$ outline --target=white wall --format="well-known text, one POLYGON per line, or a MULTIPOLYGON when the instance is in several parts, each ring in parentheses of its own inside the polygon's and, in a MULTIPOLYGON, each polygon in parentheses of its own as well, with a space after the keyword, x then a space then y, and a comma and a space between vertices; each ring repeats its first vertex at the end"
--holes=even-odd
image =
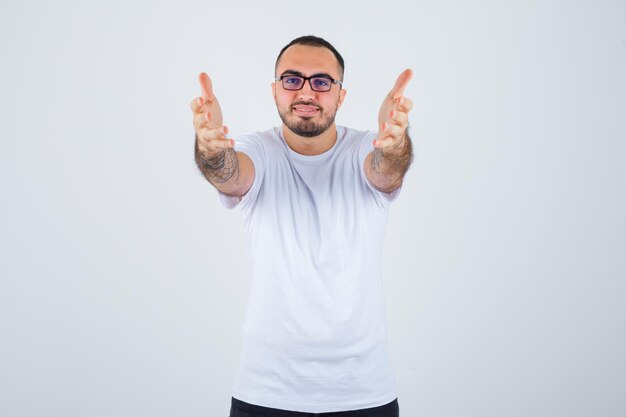
POLYGON ((194 164, 190 100, 199 94, 198 72, 209 72, 233 133, 261 130, 280 123, 270 93, 274 59, 284 44, 302 34, 315 34, 331 41, 345 57, 347 100, 338 115, 338 124, 375 129, 378 106, 400 71, 411 67, 416 73, 405 94, 415 102, 411 117, 416 157, 401 196, 392 209, 384 256, 390 344, 400 392, 399 400, 402 416, 619 416, 626 408, 626 221, 626 184, 626 4, 622 1, 427 1, 368 3, 279 2, 251 5, 204 2, 1 2, 0 13, 0 416, 227 416, 232 384, 239 357, 240 331, 250 282, 240 213, 224 210, 194 164))

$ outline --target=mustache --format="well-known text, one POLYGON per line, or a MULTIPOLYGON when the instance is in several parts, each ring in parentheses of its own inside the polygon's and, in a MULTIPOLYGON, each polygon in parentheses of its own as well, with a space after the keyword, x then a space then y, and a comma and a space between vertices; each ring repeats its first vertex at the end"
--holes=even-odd
POLYGON ((311 101, 307 102, 303 101, 297 101, 291 105, 292 108, 298 105, 304 105, 313 106, 319 109, 320 109, 320 106, 316 104, 317 103, 311 101))

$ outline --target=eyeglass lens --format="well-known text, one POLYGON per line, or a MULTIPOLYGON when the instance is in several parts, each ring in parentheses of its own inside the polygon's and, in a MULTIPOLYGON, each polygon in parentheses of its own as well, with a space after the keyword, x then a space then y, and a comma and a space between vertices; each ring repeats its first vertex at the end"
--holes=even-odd
MULTIPOLYGON (((332 86, 332 80, 322 77, 315 77, 308 80, 313 91, 325 92, 330 90, 332 86)), ((295 76, 284 76, 282 80, 283 87, 288 90, 300 90, 303 86, 305 80, 303 77, 295 76)))

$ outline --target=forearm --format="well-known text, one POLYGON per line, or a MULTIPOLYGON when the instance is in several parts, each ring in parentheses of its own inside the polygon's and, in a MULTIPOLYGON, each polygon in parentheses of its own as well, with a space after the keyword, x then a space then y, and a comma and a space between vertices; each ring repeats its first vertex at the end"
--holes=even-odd
POLYGON ((200 171, 206 179, 220 191, 227 194, 238 195, 241 187, 240 180, 240 166, 236 151, 232 148, 225 148, 215 155, 207 156, 199 149, 196 135, 195 152, 195 161, 200 171))
POLYGON ((380 191, 386 192, 390 192, 400 187, 404 177, 412 162, 413 158, 413 153, 411 140, 408 134, 408 130, 406 130, 402 139, 396 147, 383 149, 377 147, 372 151, 367 171, 368 177, 373 186, 380 191))

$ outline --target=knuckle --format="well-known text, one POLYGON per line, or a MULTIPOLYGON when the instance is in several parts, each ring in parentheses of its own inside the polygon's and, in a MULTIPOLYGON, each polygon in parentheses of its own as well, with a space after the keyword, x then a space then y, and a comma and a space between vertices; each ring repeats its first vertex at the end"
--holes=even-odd
POLYGON ((204 128, 202 128, 198 130, 198 135, 204 143, 207 143, 211 141, 212 139, 209 132, 204 128))
POLYGON ((198 143, 198 149, 201 151, 206 153, 206 152, 211 150, 209 146, 207 144, 200 141, 198 143))

